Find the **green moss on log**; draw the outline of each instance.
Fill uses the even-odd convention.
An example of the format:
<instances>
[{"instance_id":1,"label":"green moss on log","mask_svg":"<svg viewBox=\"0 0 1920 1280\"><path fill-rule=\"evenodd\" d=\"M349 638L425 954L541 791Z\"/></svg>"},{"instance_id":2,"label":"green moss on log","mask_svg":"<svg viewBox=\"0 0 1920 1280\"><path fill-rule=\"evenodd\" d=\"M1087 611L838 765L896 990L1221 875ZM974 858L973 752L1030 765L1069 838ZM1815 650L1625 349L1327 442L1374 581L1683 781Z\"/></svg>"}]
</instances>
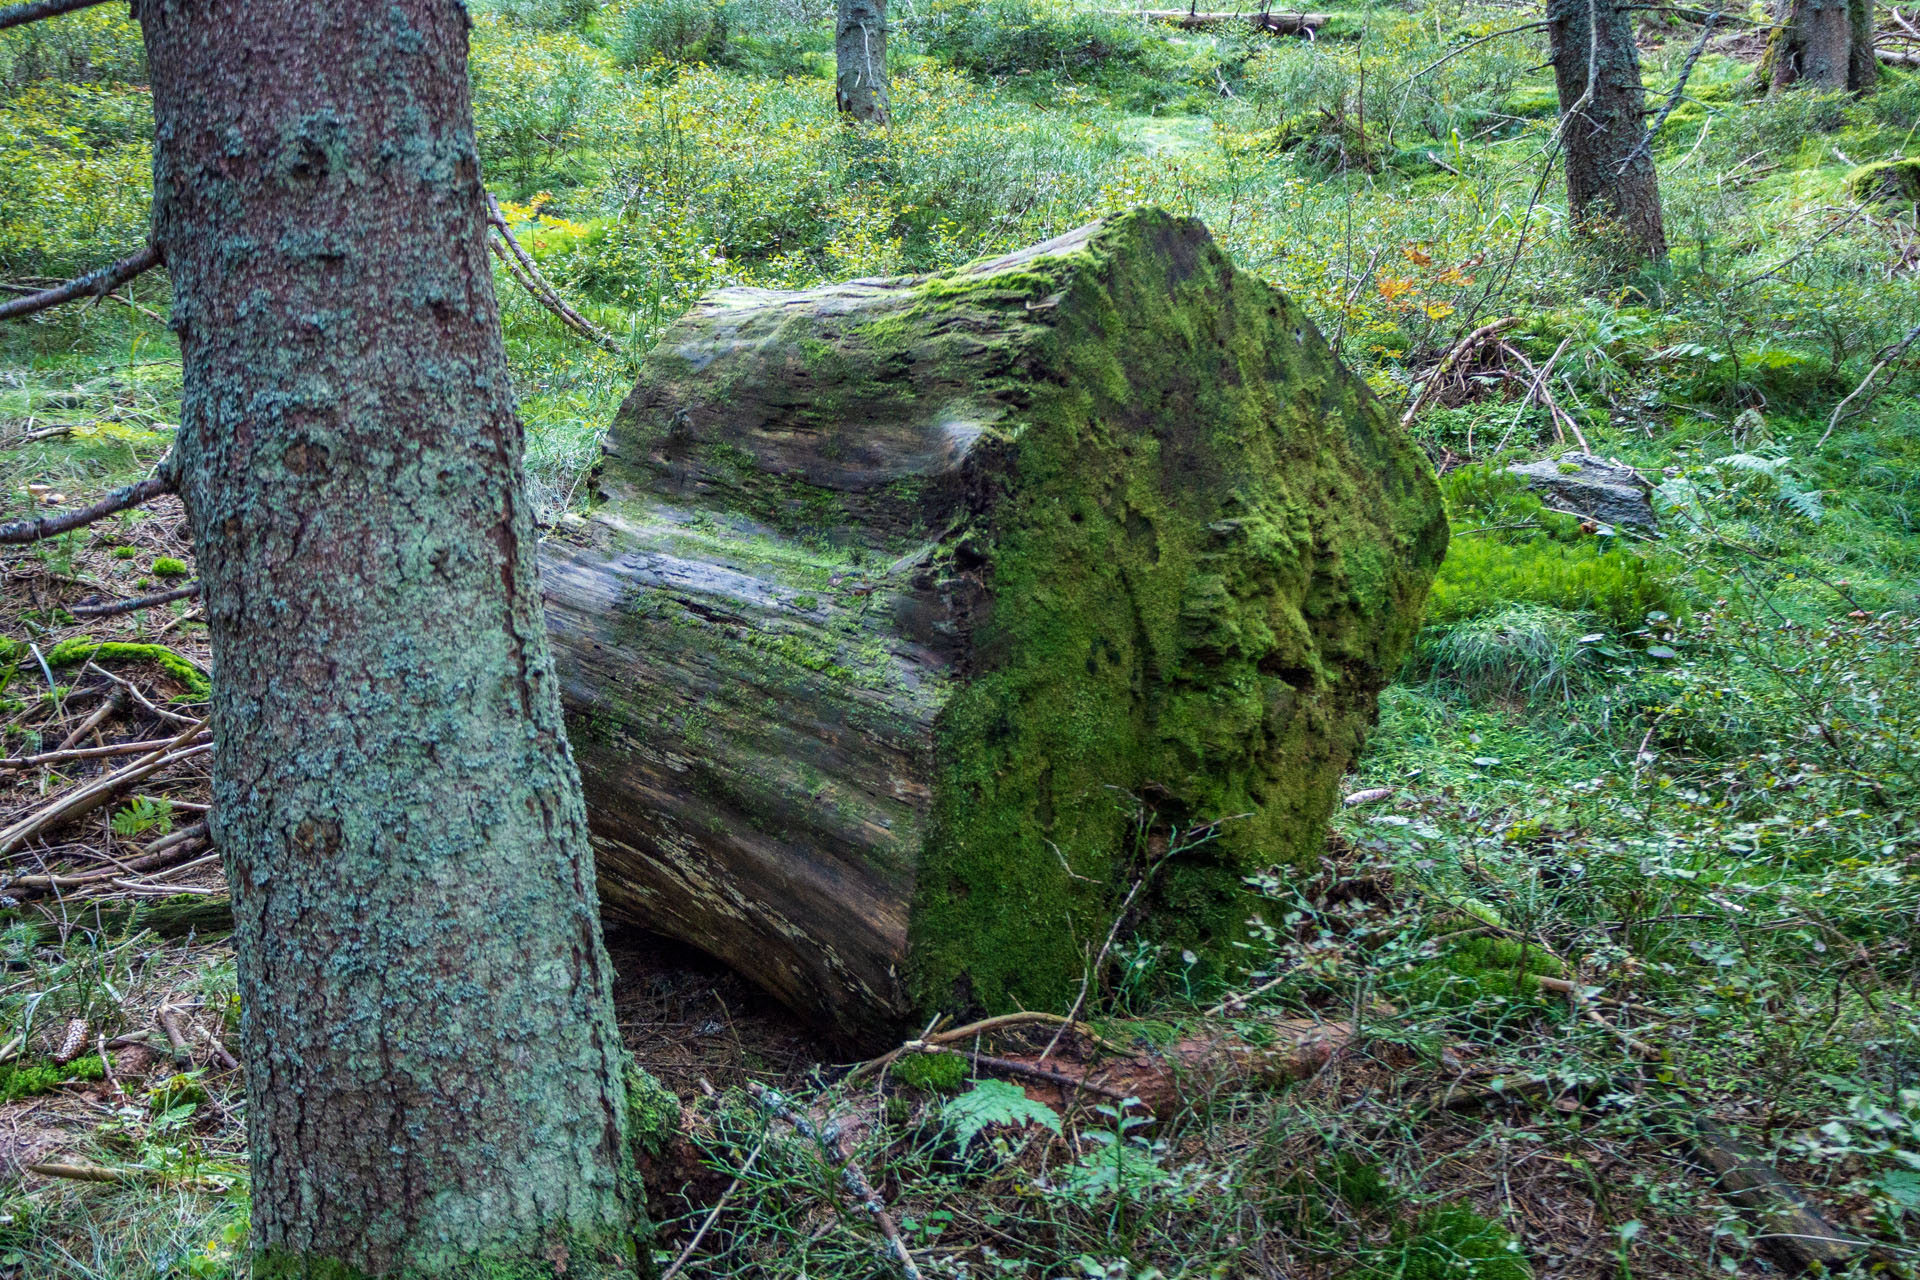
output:
<instances>
[{"instance_id":1,"label":"green moss on log","mask_svg":"<svg viewBox=\"0 0 1920 1280\"><path fill-rule=\"evenodd\" d=\"M60 642L45 653L49 668L58 669L81 664L90 660L104 666L125 663L150 663L159 667L185 688L188 696L195 701L204 701L211 696L210 680L184 657L163 645L148 643L100 642L84 637L75 637Z\"/></svg>"},{"instance_id":2,"label":"green moss on log","mask_svg":"<svg viewBox=\"0 0 1920 1280\"><path fill-rule=\"evenodd\" d=\"M1171 858L1131 922L1163 941L1223 955L1244 934L1248 874L1314 859L1337 786L1412 635L1447 536L1441 501L1426 461L1288 298L1234 268L1198 223L1142 209L1019 254L927 278L849 284L797 295L733 289L711 298L664 338L614 426L592 548L548 553L549 608L601 857L603 901L720 954L798 1005L826 1010L846 1029L941 1008L1062 1007L1122 900L1176 830L1219 821L1218 835Z\"/></svg>"}]
</instances>

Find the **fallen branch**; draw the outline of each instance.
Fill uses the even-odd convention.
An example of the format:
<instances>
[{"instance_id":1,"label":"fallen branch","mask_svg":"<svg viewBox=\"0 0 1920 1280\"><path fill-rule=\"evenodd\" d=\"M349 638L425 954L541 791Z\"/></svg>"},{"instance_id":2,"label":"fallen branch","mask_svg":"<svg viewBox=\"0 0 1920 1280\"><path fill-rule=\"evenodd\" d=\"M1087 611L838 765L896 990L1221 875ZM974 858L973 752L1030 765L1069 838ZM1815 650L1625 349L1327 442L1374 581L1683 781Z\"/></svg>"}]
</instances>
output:
<instances>
[{"instance_id":1,"label":"fallen branch","mask_svg":"<svg viewBox=\"0 0 1920 1280\"><path fill-rule=\"evenodd\" d=\"M31 543L61 534L140 504L152 498L172 491L172 481L159 473L134 484L117 489L95 504L54 515L0 525L0 544L11 545Z\"/></svg>"},{"instance_id":2,"label":"fallen branch","mask_svg":"<svg viewBox=\"0 0 1920 1280\"><path fill-rule=\"evenodd\" d=\"M1422 408L1438 389L1442 379L1448 375L1461 357L1468 351L1478 347L1520 322L1520 317L1507 317L1493 321L1474 330L1458 341L1442 358L1422 384L1420 390L1400 420L1402 428L1410 426Z\"/></svg>"},{"instance_id":3,"label":"fallen branch","mask_svg":"<svg viewBox=\"0 0 1920 1280\"><path fill-rule=\"evenodd\" d=\"M153 739L120 743L97 747L59 749L29 756L0 759L0 769L23 769L93 759L148 752L164 747L172 740Z\"/></svg>"},{"instance_id":4,"label":"fallen branch","mask_svg":"<svg viewBox=\"0 0 1920 1280\"><path fill-rule=\"evenodd\" d=\"M1127 1051L1103 1038L1089 1026L1052 1013L1025 1011L991 1017L953 1029L906 1042L885 1054L855 1067L844 1079L844 1083L851 1083L890 1065L904 1054L922 1051L924 1046L947 1046L996 1031L1024 1025L1045 1025L1070 1028L1099 1047L1111 1053L1124 1056Z\"/></svg>"},{"instance_id":5,"label":"fallen branch","mask_svg":"<svg viewBox=\"0 0 1920 1280\"><path fill-rule=\"evenodd\" d=\"M1707 44L1714 27L1722 15L1717 10L1705 18L1699 35L1683 63L1678 79L1658 114L1634 149L1616 168L1616 176L1623 174L1628 167L1642 155L1650 151L1652 140L1682 100L1690 77Z\"/></svg>"},{"instance_id":6,"label":"fallen branch","mask_svg":"<svg viewBox=\"0 0 1920 1280\"><path fill-rule=\"evenodd\" d=\"M1093 1093L1118 1101L1130 1095L1078 1076L1051 1069L1037 1063L1032 1064L985 1054L969 1053L922 1043L915 1049L916 1053L936 1055L943 1054L960 1058L974 1066L1055 1086L1065 1090L1079 1090ZM1047 1054L1043 1053L1040 1062L1044 1062Z\"/></svg>"},{"instance_id":7,"label":"fallen branch","mask_svg":"<svg viewBox=\"0 0 1920 1280\"><path fill-rule=\"evenodd\" d=\"M125 708L129 700L125 689L115 688L106 699L57 745L53 754L57 755L73 747L102 724Z\"/></svg>"},{"instance_id":8,"label":"fallen branch","mask_svg":"<svg viewBox=\"0 0 1920 1280\"><path fill-rule=\"evenodd\" d=\"M1503 341L1498 344L1503 351L1517 359L1528 372L1532 380L1529 392L1529 398L1536 394L1549 411L1555 427L1556 436L1563 444L1566 438L1559 425L1563 422L1572 433L1582 452L1591 454L1592 450L1577 422L1558 405L1547 388L1545 379L1553 364L1567 344L1563 342L1547 365L1539 369L1518 349Z\"/></svg>"},{"instance_id":9,"label":"fallen branch","mask_svg":"<svg viewBox=\"0 0 1920 1280\"><path fill-rule=\"evenodd\" d=\"M121 863L111 870L62 875L24 875L4 884L5 890L9 895L24 896L54 890L69 890L110 882L131 872L140 873L172 869L186 864L199 853L208 830L203 821L183 830L189 837L161 851L156 843L156 851Z\"/></svg>"},{"instance_id":10,"label":"fallen branch","mask_svg":"<svg viewBox=\"0 0 1920 1280\"><path fill-rule=\"evenodd\" d=\"M0 856L11 852L39 832L89 812L110 800L122 790L171 765L211 750L211 743L178 749L207 726L203 719L183 732L161 749L130 766L100 779L23 818L0 832Z\"/></svg>"},{"instance_id":11,"label":"fallen branch","mask_svg":"<svg viewBox=\"0 0 1920 1280\"><path fill-rule=\"evenodd\" d=\"M685 1266L703 1239L714 1224L732 1196L752 1170L766 1143L766 1135L763 1134L732 1181L715 1203L696 1232L672 1263L660 1276L660 1280L672 1280Z\"/></svg>"},{"instance_id":12,"label":"fallen branch","mask_svg":"<svg viewBox=\"0 0 1920 1280\"><path fill-rule=\"evenodd\" d=\"M17 319L87 296L104 297L120 286L162 262L160 250L155 245L149 245L139 253L58 286L0 304L0 320Z\"/></svg>"},{"instance_id":13,"label":"fallen branch","mask_svg":"<svg viewBox=\"0 0 1920 1280\"><path fill-rule=\"evenodd\" d=\"M908 1280L923 1279L898 1228L886 1210L884 1204L864 1174L841 1144L838 1132L824 1133L804 1117L796 1113L780 1094L750 1080L747 1085L748 1090L768 1113L788 1122L801 1134L816 1142L841 1171L842 1181L855 1198L861 1209L872 1217L889 1246L889 1253L897 1261Z\"/></svg>"},{"instance_id":14,"label":"fallen branch","mask_svg":"<svg viewBox=\"0 0 1920 1280\"><path fill-rule=\"evenodd\" d=\"M590 342L613 354L624 354L623 349L613 336L586 319L564 301L514 236L496 200L489 192L486 196L489 223L507 247L490 237L488 244L518 282L565 324ZM512 258L507 257L506 248L511 250Z\"/></svg>"},{"instance_id":15,"label":"fallen branch","mask_svg":"<svg viewBox=\"0 0 1920 1280\"><path fill-rule=\"evenodd\" d=\"M1825 445L1844 416L1851 417L1866 412L1880 392L1876 388L1852 415L1843 413L1855 398L1867 392L1883 369L1904 359L1907 352L1920 337L1920 325L1915 325L1904 339L1877 362L1860 384L1837 405L1822 436L1816 444L1816 449Z\"/></svg>"},{"instance_id":16,"label":"fallen branch","mask_svg":"<svg viewBox=\"0 0 1920 1280\"><path fill-rule=\"evenodd\" d=\"M90 7L106 0L33 0L33 2L12 5L0 8L0 30Z\"/></svg>"},{"instance_id":17,"label":"fallen branch","mask_svg":"<svg viewBox=\"0 0 1920 1280\"><path fill-rule=\"evenodd\" d=\"M200 591L200 583L196 580L182 587L167 591L101 605L81 605L69 607L68 611L77 618L96 618L118 615L197 596Z\"/></svg>"},{"instance_id":18,"label":"fallen branch","mask_svg":"<svg viewBox=\"0 0 1920 1280\"><path fill-rule=\"evenodd\" d=\"M1125 16L1137 16L1149 21L1172 24L1189 30L1214 25L1242 23L1262 31L1288 35L1311 34L1326 25L1331 17L1328 13L1216 12L1201 12L1176 10L1112 10L1107 12Z\"/></svg>"},{"instance_id":19,"label":"fallen branch","mask_svg":"<svg viewBox=\"0 0 1920 1280\"><path fill-rule=\"evenodd\" d=\"M1753 1237L1796 1269L1811 1269L1818 1263L1821 1274L1838 1273L1869 1247L1866 1241L1850 1236L1828 1221L1797 1188L1785 1180L1766 1160L1717 1121L1703 1118L1696 1123L1693 1146L1700 1159L1716 1174L1715 1187L1723 1197L1750 1216L1760 1231Z\"/></svg>"}]
</instances>

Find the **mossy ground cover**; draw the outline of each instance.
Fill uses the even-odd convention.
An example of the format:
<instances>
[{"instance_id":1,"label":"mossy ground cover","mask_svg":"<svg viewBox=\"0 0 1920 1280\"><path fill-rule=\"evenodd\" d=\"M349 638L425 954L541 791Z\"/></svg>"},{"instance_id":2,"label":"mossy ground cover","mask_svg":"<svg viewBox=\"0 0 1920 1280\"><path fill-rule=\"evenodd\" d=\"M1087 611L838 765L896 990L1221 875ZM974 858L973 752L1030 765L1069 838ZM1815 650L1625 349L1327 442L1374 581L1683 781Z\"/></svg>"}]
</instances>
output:
<instances>
[{"instance_id":1,"label":"mossy ground cover","mask_svg":"<svg viewBox=\"0 0 1920 1280\"><path fill-rule=\"evenodd\" d=\"M1150 1017L1165 1035L1285 1014L1360 1021L1360 1046L1311 1083L1278 1093L1219 1087L1149 1129L1076 1103L1059 1138L1037 1121L1005 1122L956 1151L940 1081L897 1082L857 1150L929 1274L1087 1276L1675 1276L1770 1273L1752 1226L1712 1194L1679 1140L1700 1113L1736 1124L1846 1228L1876 1236L1895 1275L1917 1248L1914 762L1920 758L1914 583L1920 579L1920 407L1907 371L1866 412L1826 429L1835 404L1920 317L1911 201L1896 200L1920 123L1920 80L1889 69L1874 96L1750 97L1751 37L1717 37L1655 143L1674 257L1666 269L1628 273L1567 231L1556 175L1541 176L1555 109L1538 33L1467 44L1521 20L1502 8L1361 7L1320 43L1150 29L1090 10L1009 1L897 7L896 126L881 138L847 134L832 120L828 14L813 4L494 2L475 6L476 103L490 181L549 275L636 354L705 288L942 270L1146 201L1205 218L1237 263L1284 288L1389 405L1471 324L1514 315L1508 339L1538 367L1559 352L1547 388L1597 450L1637 466L1658 488L1660 533L1595 536L1498 481L1498 464L1561 447L1553 417L1491 359L1411 427L1446 477L1455 536L1429 618L1349 789L1388 795L1342 809L1321 871L1272 875L1244 928L1242 985L1271 985L1248 1010L1203 1019L1220 994L1177 947L1118 941L1089 997L1096 1017ZM17 1179L0 1192L0 1273L25 1277L242 1275L245 1201L233 1079L188 1114L84 1080L6 1104L8 1120L59 1130L40 1150L154 1171L120 1187ZM0 35L0 268L13 283L65 276L133 250L146 229L147 110L126 11L110 5ZM0 473L11 519L53 491L76 503L147 472L178 424L178 365L157 277L112 300L0 331ZM628 1028L685 1102L693 1159L659 1188L664 1249L680 1248L766 1133L735 1085L752 1076L823 1097L793 1039L755 1032L752 1012L691 997ZM128 1031L162 995L199 1000L210 1029L232 983L219 948L33 927L0 985L0 1042L81 1016ZM101 590L138 595L160 557L183 559L167 508L8 557L5 633L42 651L72 637L165 645L205 665L191 604L82 629L62 608ZM770 1140L690 1268L709 1276L873 1275L874 1237L835 1205L839 1176L804 1145ZM543 510L575 505L632 363L574 342L503 275L504 320ZM1459 1112L1422 1104L1432 1082L1525 1076L1568 1083L1555 1101ZM8 677L6 755L42 748L58 700L29 651ZM1649 10L1640 33L1650 89L1666 91L1698 28ZM1537 985L1560 974L1606 1001L1602 1026ZM1662 1061L1638 1061L1619 1035L1655 1044ZM639 986L681 990L669 965Z\"/></svg>"}]
</instances>

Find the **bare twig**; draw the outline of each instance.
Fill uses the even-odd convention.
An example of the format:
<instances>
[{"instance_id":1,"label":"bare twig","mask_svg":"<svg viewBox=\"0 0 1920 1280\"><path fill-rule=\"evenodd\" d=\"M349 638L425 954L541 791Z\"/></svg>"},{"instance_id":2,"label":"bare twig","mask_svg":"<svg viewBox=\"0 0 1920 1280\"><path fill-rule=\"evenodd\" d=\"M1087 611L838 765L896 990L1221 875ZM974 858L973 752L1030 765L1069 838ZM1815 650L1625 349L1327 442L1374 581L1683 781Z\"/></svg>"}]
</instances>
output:
<instances>
[{"instance_id":1,"label":"bare twig","mask_svg":"<svg viewBox=\"0 0 1920 1280\"><path fill-rule=\"evenodd\" d=\"M1699 35L1684 61L1677 81L1657 116L1633 151L1621 161L1616 170L1616 174L1623 174L1632 163L1650 150L1652 140L1683 98L1687 84L1698 60L1704 51L1714 27L1722 15L1717 10L1705 18Z\"/></svg>"},{"instance_id":2,"label":"bare twig","mask_svg":"<svg viewBox=\"0 0 1920 1280\"><path fill-rule=\"evenodd\" d=\"M841 1142L839 1132L824 1133L805 1117L798 1114L780 1094L750 1080L746 1087L765 1110L789 1123L800 1133L817 1143L840 1170L843 1183L855 1198L860 1208L872 1218L889 1246L889 1254L897 1261L908 1280L922 1280L922 1276L898 1228L885 1208L884 1203Z\"/></svg>"},{"instance_id":3,"label":"bare twig","mask_svg":"<svg viewBox=\"0 0 1920 1280\"><path fill-rule=\"evenodd\" d=\"M172 481L160 473L133 484L117 489L99 502L60 514L0 525L0 544L23 544L41 540L78 528L134 506L172 490Z\"/></svg>"},{"instance_id":4,"label":"bare twig","mask_svg":"<svg viewBox=\"0 0 1920 1280\"><path fill-rule=\"evenodd\" d=\"M12 5L0 8L0 30L78 10L105 2L105 0L32 0L32 2Z\"/></svg>"},{"instance_id":5,"label":"bare twig","mask_svg":"<svg viewBox=\"0 0 1920 1280\"><path fill-rule=\"evenodd\" d=\"M118 615L197 596L200 591L200 583L196 580L184 586L168 591L94 606L82 605L69 607L68 611L78 618L95 618Z\"/></svg>"},{"instance_id":6,"label":"bare twig","mask_svg":"<svg viewBox=\"0 0 1920 1280\"><path fill-rule=\"evenodd\" d=\"M494 197L489 192L486 196L489 222L506 247L490 238L489 245L519 283L565 324L590 342L613 354L624 354L623 348L611 334L588 321L562 299L558 292L539 270L533 259L519 243ZM511 250L512 258L508 258L506 250Z\"/></svg>"},{"instance_id":7,"label":"bare twig","mask_svg":"<svg viewBox=\"0 0 1920 1280\"><path fill-rule=\"evenodd\" d=\"M1837 405L1826 428L1815 447L1823 447L1844 417L1865 413L1880 392L1875 388L1854 414L1845 414L1848 405L1870 389L1882 370L1903 360L1908 351L1920 337L1920 325L1915 325L1907 334L1904 339L1877 362L1860 384Z\"/></svg>"},{"instance_id":8,"label":"bare twig","mask_svg":"<svg viewBox=\"0 0 1920 1280\"><path fill-rule=\"evenodd\" d=\"M56 750L25 757L0 758L0 769L23 769L131 754L149 752L166 746L171 739L151 739L111 744L98 747L72 748Z\"/></svg>"},{"instance_id":9,"label":"bare twig","mask_svg":"<svg viewBox=\"0 0 1920 1280\"><path fill-rule=\"evenodd\" d=\"M132 765L95 781L26 816L0 832L0 854L10 853L38 832L89 812L112 799L116 794L156 772L188 758L202 754L212 749L212 744L184 746L207 725L203 719L191 726L162 748Z\"/></svg>"},{"instance_id":10,"label":"bare twig","mask_svg":"<svg viewBox=\"0 0 1920 1280\"><path fill-rule=\"evenodd\" d=\"M672 1280L685 1266L732 1197L752 1170L765 1145L767 1139L764 1133L750 1153L738 1173L715 1203L693 1236L668 1268L661 1273L660 1280Z\"/></svg>"},{"instance_id":11,"label":"bare twig","mask_svg":"<svg viewBox=\"0 0 1920 1280\"><path fill-rule=\"evenodd\" d=\"M1025 1011L995 1016L908 1042L881 1056L856 1066L844 1079L844 1083L851 1083L890 1065L906 1053L921 1051L923 1046L939 1046L957 1043L995 1031L1026 1025L1071 1026L1075 1032L1099 1047L1117 1055L1124 1055L1126 1051L1102 1037L1085 1023L1075 1023L1057 1014L1033 1011Z\"/></svg>"},{"instance_id":12,"label":"bare twig","mask_svg":"<svg viewBox=\"0 0 1920 1280\"><path fill-rule=\"evenodd\" d=\"M75 889L111 882L132 872L141 874L194 864L187 861L199 852L206 834L206 823L199 823L185 829L183 833L198 833L176 845L120 863L114 869L67 875L23 875L5 883L5 891L11 895L24 896L44 891Z\"/></svg>"},{"instance_id":13,"label":"bare twig","mask_svg":"<svg viewBox=\"0 0 1920 1280\"><path fill-rule=\"evenodd\" d=\"M124 689L115 688L109 696L57 745L54 755L73 747L95 729L125 708L129 699Z\"/></svg>"},{"instance_id":14,"label":"bare twig","mask_svg":"<svg viewBox=\"0 0 1920 1280\"><path fill-rule=\"evenodd\" d=\"M1529 395L1534 394L1535 388L1542 403L1548 408L1555 425L1556 432L1564 441L1564 436L1560 431L1560 424L1564 422L1583 452L1591 454L1592 450L1577 422L1558 405L1547 388L1544 370L1536 368L1528 358L1518 349L1505 342L1500 342L1501 349L1514 357L1525 367L1532 379ZM1555 360L1566 345L1563 341L1560 349L1555 352Z\"/></svg>"},{"instance_id":15,"label":"bare twig","mask_svg":"<svg viewBox=\"0 0 1920 1280\"><path fill-rule=\"evenodd\" d=\"M5 302L0 302L0 320L15 319L34 314L82 297L104 297L123 284L159 264L163 258L157 246L149 245L137 254L77 278L59 286Z\"/></svg>"},{"instance_id":16,"label":"bare twig","mask_svg":"<svg viewBox=\"0 0 1920 1280\"><path fill-rule=\"evenodd\" d=\"M1443 378L1451 371L1461 356L1519 323L1519 317L1505 317L1481 326L1460 339L1442 358L1422 384L1415 398L1401 418L1401 427L1408 427L1439 387Z\"/></svg>"}]
</instances>

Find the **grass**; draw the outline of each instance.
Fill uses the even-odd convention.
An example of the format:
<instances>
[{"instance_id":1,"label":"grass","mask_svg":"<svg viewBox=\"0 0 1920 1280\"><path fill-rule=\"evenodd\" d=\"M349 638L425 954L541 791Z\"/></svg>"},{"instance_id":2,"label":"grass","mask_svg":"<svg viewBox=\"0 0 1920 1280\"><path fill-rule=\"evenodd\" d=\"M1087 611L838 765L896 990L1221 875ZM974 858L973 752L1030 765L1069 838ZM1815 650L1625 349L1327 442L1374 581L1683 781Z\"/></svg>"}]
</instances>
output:
<instances>
[{"instance_id":1,"label":"grass","mask_svg":"<svg viewBox=\"0 0 1920 1280\"><path fill-rule=\"evenodd\" d=\"M833 1083L829 1051L682 957L630 967L633 1049L683 1100L682 1137L648 1155L664 1256L676 1253L740 1177L685 1275L869 1277L882 1265L871 1226L845 1209L836 1162L758 1108L739 1085L764 1079L817 1115L836 1114L927 1275L1425 1277L1765 1275L1759 1229L1715 1195L1686 1144L1700 1114L1732 1123L1841 1225L1879 1240L1887 1273L1910 1271L1920 1244L1920 874L1912 799L1919 764L1920 405L1909 373L1823 440L1833 406L1920 316L1920 240L1910 206L1858 203L1854 173L1914 154L1920 79L1890 70L1873 97L1748 97L1752 39L1717 38L1655 144L1674 258L1635 272L1568 230L1558 174L1544 174L1555 107L1538 32L1465 47L1515 20L1506 9L1379 5L1348 10L1318 43L1168 31L1049 0L943 0L896 7L894 128L873 138L833 120L827 13L803 0L645 5L498 0L475 6L476 105L489 180L549 276L630 351L620 358L575 341L503 274L502 313L543 518L588 501L599 434L632 382L633 360L704 290L932 270L1034 242L1141 201L1204 217L1238 262L1288 290L1391 406L1461 334L1497 315L1536 366L1559 352L1549 390L1593 443L1656 481L1660 532L1595 537L1500 476L1504 462L1558 451L1555 425L1490 357L1411 427L1445 475L1455 543L1413 662L1383 698L1375 730L1319 874L1263 882L1233 986L1263 994L1226 1013L1183 956L1121 941L1090 1007L1106 1034L1140 1048L1225 1036L1266 1044L1293 1018L1355 1025L1330 1067L1290 1087L1201 1078L1151 1123L1116 1100L1033 1092L1059 1124L988 1107L970 1062L933 1056L856 1088ZM42 1080L46 1041L75 1017L108 1034L146 1028L159 1001L187 1002L210 1031L227 1027L232 963L220 947L73 929L52 949L9 932L0 1039L27 1039L39 1092L4 1103L15 1147L143 1171L119 1187L26 1178L0 1189L0 1276L241 1275L245 1211L237 1080L202 1064L192 1091L166 1086L179 1064L114 1055L128 1095L76 1074ZM143 71L123 12L107 6L0 36L0 270L13 280L63 275L129 251L145 231ZM180 374L163 279L142 280L122 303L70 309L0 331L0 483L11 518L38 502L29 483L79 501L148 472L177 430ZM170 511L10 555L5 634L47 646L73 633L58 609L95 586L130 595L187 558ZM3 685L7 754L34 749L49 696L28 664ZM1667 90L1696 28L1649 13L1641 34L1650 89ZM187 604L97 634L204 650ZM1525 1076L1549 1086L1513 1100L1454 1110L1447 1092ZM1624 1003L1585 1018L1542 975ZM1033 1054L1047 1041L1009 1036L988 1049ZM962 1148L961 1117L994 1114Z\"/></svg>"}]
</instances>

